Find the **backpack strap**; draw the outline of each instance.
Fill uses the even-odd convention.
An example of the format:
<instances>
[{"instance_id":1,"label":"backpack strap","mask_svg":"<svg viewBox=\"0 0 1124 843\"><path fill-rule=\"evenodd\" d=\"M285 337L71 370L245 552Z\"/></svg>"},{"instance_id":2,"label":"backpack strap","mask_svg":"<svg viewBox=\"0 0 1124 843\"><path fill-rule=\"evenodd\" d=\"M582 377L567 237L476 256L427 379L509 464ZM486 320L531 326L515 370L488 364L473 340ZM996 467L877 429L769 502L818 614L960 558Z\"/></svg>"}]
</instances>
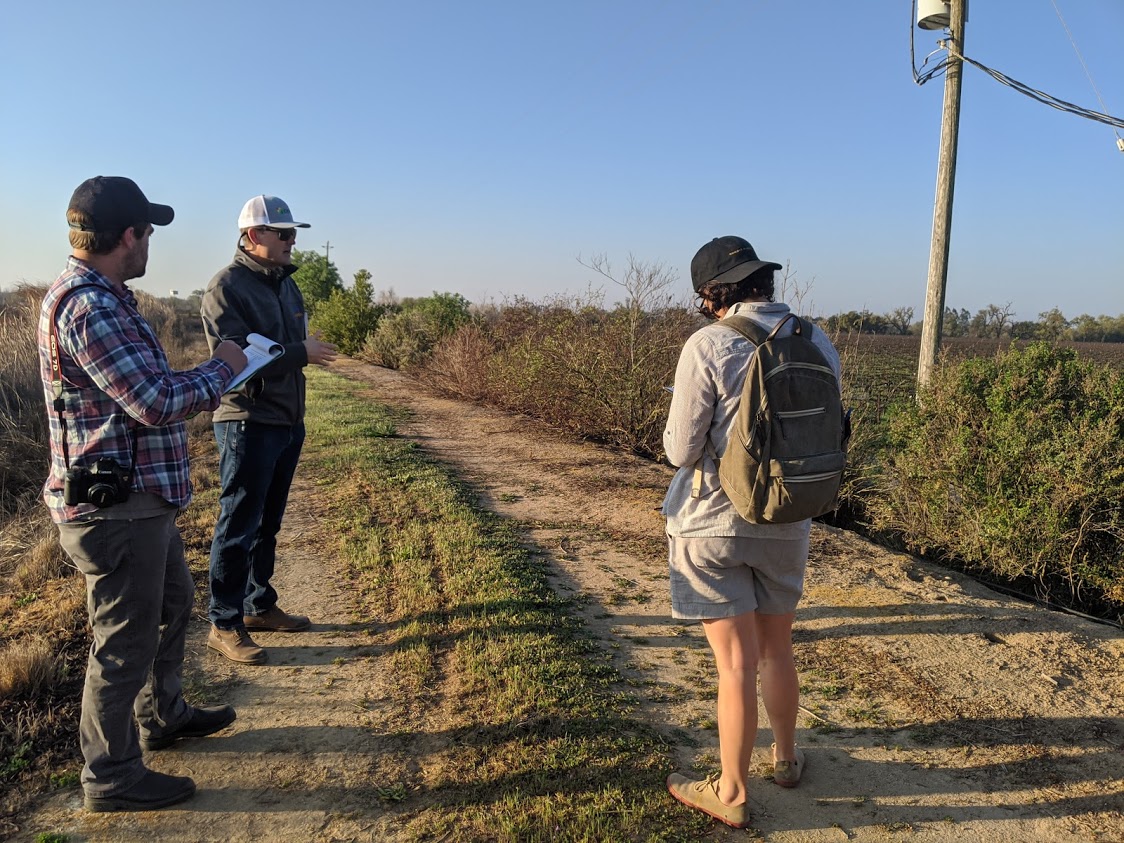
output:
<instances>
[{"instance_id":1,"label":"backpack strap","mask_svg":"<svg viewBox=\"0 0 1124 843\"><path fill-rule=\"evenodd\" d=\"M769 332L762 326L748 317L735 314L724 317L720 323L733 329L755 346L759 346L770 338Z\"/></svg>"},{"instance_id":2,"label":"backpack strap","mask_svg":"<svg viewBox=\"0 0 1124 843\"><path fill-rule=\"evenodd\" d=\"M732 314L723 318L720 323L733 329L753 345L758 347L771 338L771 334L762 326L748 317L736 314ZM701 498L703 473L702 466L708 452L717 467L720 461L719 457L714 451L708 439L703 454L694 466L691 498Z\"/></svg>"},{"instance_id":3,"label":"backpack strap","mask_svg":"<svg viewBox=\"0 0 1124 843\"><path fill-rule=\"evenodd\" d=\"M720 464L720 457L715 451L708 438L705 443L704 448L704 453L694 465L692 488L691 497L697 499L701 497L703 473L703 462L707 454L710 455L717 469Z\"/></svg>"},{"instance_id":4,"label":"backpack strap","mask_svg":"<svg viewBox=\"0 0 1124 843\"><path fill-rule=\"evenodd\" d=\"M53 303L49 319L48 351L50 363L52 392L54 396L52 406L57 415L61 431L61 448L66 468L70 468L67 427L63 412L65 408L64 393L64 380L61 367L57 323L58 311L63 302L73 294L85 288L90 288L106 291L102 285L89 282L77 284L65 290ZM137 449L137 426L125 415L125 423L130 432L133 461L135 464ZM131 484L132 471L130 467L128 476ZM119 298L115 292L108 291Z\"/></svg>"},{"instance_id":5,"label":"backpack strap","mask_svg":"<svg viewBox=\"0 0 1124 843\"><path fill-rule=\"evenodd\" d=\"M794 321L794 325L792 335L801 336L810 341L815 329L813 323L795 314L790 312L778 323L768 335L766 340L771 340L775 338L783 326L790 320Z\"/></svg>"}]
</instances>

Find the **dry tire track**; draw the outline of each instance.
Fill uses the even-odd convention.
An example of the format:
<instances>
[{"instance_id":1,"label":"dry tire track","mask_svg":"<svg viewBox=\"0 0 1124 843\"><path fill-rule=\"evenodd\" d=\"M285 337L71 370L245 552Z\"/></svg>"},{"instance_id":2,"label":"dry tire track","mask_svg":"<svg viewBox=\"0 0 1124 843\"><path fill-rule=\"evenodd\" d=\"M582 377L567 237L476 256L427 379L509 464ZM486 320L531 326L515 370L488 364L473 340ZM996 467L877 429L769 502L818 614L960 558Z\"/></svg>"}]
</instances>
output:
<instances>
[{"instance_id":1,"label":"dry tire track","mask_svg":"<svg viewBox=\"0 0 1124 843\"><path fill-rule=\"evenodd\" d=\"M804 692L799 736L809 755L808 781L792 792L761 779L753 791L759 830L771 840L1124 840L1124 680L1120 668L1124 645L1117 630L1007 598L959 575L872 544L851 533L815 525L805 599L798 611L796 639ZM699 627L670 620L662 517L657 512L671 469L561 435L527 418L425 394L414 378L347 359L334 368L370 388L371 398L411 410L411 420L399 429L437 459L455 467L486 507L522 523L529 547L550 562L557 590L583 597L582 619L607 650L640 703L639 714L669 737L677 764L712 766L716 761L711 660ZM757 741L763 773L770 739L766 721Z\"/></svg>"}]
</instances>

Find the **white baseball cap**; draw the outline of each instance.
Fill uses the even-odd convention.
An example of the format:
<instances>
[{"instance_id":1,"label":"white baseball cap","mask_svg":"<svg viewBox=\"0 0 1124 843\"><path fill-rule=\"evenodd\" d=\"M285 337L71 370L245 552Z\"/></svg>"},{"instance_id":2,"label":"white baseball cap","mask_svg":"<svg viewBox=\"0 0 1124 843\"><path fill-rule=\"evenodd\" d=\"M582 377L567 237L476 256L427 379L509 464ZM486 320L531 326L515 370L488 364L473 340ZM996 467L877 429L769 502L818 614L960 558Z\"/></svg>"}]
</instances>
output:
<instances>
[{"instance_id":1,"label":"white baseball cap","mask_svg":"<svg viewBox=\"0 0 1124 843\"><path fill-rule=\"evenodd\" d=\"M243 231L247 229L261 227L284 228L309 228L311 224L295 222L287 203L275 196L257 195L246 202L241 211L238 222L239 229Z\"/></svg>"}]
</instances>

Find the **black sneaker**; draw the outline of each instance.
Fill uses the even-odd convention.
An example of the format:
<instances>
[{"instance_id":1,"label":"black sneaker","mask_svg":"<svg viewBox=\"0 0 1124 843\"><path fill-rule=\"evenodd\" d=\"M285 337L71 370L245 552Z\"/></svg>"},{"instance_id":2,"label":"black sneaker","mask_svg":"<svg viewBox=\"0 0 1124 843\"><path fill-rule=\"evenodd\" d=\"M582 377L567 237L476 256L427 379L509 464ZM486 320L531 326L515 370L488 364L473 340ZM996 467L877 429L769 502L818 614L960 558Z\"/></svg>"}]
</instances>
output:
<instances>
[{"instance_id":1,"label":"black sneaker","mask_svg":"<svg viewBox=\"0 0 1124 843\"><path fill-rule=\"evenodd\" d=\"M188 777L173 776L148 770L140 781L125 791L109 796L85 796L84 802L86 810L92 812L133 811L143 811L159 809L187 800L195 794L196 789L194 781Z\"/></svg>"},{"instance_id":2,"label":"black sneaker","mask_svg":"<svg viewBox=\"0 0 1124 843\"><path fill-rule=\"evenodd\" d=\"M236 719L236 710L230 706L218 706L214 707L195 707L190 717L179 727L159 737L141 739L141 746L148 751L159 750L169 746L179 739L207 736L228 726Z\"/></svg>"}]
</instances>

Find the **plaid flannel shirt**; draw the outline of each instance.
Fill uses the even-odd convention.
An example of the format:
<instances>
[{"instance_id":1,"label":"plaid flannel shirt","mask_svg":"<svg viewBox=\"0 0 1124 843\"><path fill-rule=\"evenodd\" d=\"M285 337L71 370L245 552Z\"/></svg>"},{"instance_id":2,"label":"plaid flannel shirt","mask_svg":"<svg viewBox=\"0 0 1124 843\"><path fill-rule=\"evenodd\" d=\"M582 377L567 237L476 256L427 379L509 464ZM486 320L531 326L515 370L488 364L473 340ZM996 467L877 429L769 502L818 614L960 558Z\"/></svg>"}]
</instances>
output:
<instances>
[{"instance_id":1,"label":"plaid flannel shirt","mask_svg":"<svg viewBox=\"0 0 1124 843\"><path fill-rule=\"evenodd\" d=\"M191 499L185 419L203 410L213 410L234 373L229 364L214 358L189 371L172 372L163 348L149 324L138 311L135 297L130 290L119 291L108 278L72 256L65 270L50 287L42 303L38 327L40 366L50 430L51 467L42 494L55 522L75 521L97 510L91 505L66 506L63 502L64 475L67 467L62 450L63 425L54 407L55 397L49 349L50 321L56 303L65 295L55 314L63 389L64 417L70 465L90 466L96 459L111 458L132 472L132 490L154 494L182 509ZM92 284L68 295L69 289Z\"/></svg>"}]
</instances>

